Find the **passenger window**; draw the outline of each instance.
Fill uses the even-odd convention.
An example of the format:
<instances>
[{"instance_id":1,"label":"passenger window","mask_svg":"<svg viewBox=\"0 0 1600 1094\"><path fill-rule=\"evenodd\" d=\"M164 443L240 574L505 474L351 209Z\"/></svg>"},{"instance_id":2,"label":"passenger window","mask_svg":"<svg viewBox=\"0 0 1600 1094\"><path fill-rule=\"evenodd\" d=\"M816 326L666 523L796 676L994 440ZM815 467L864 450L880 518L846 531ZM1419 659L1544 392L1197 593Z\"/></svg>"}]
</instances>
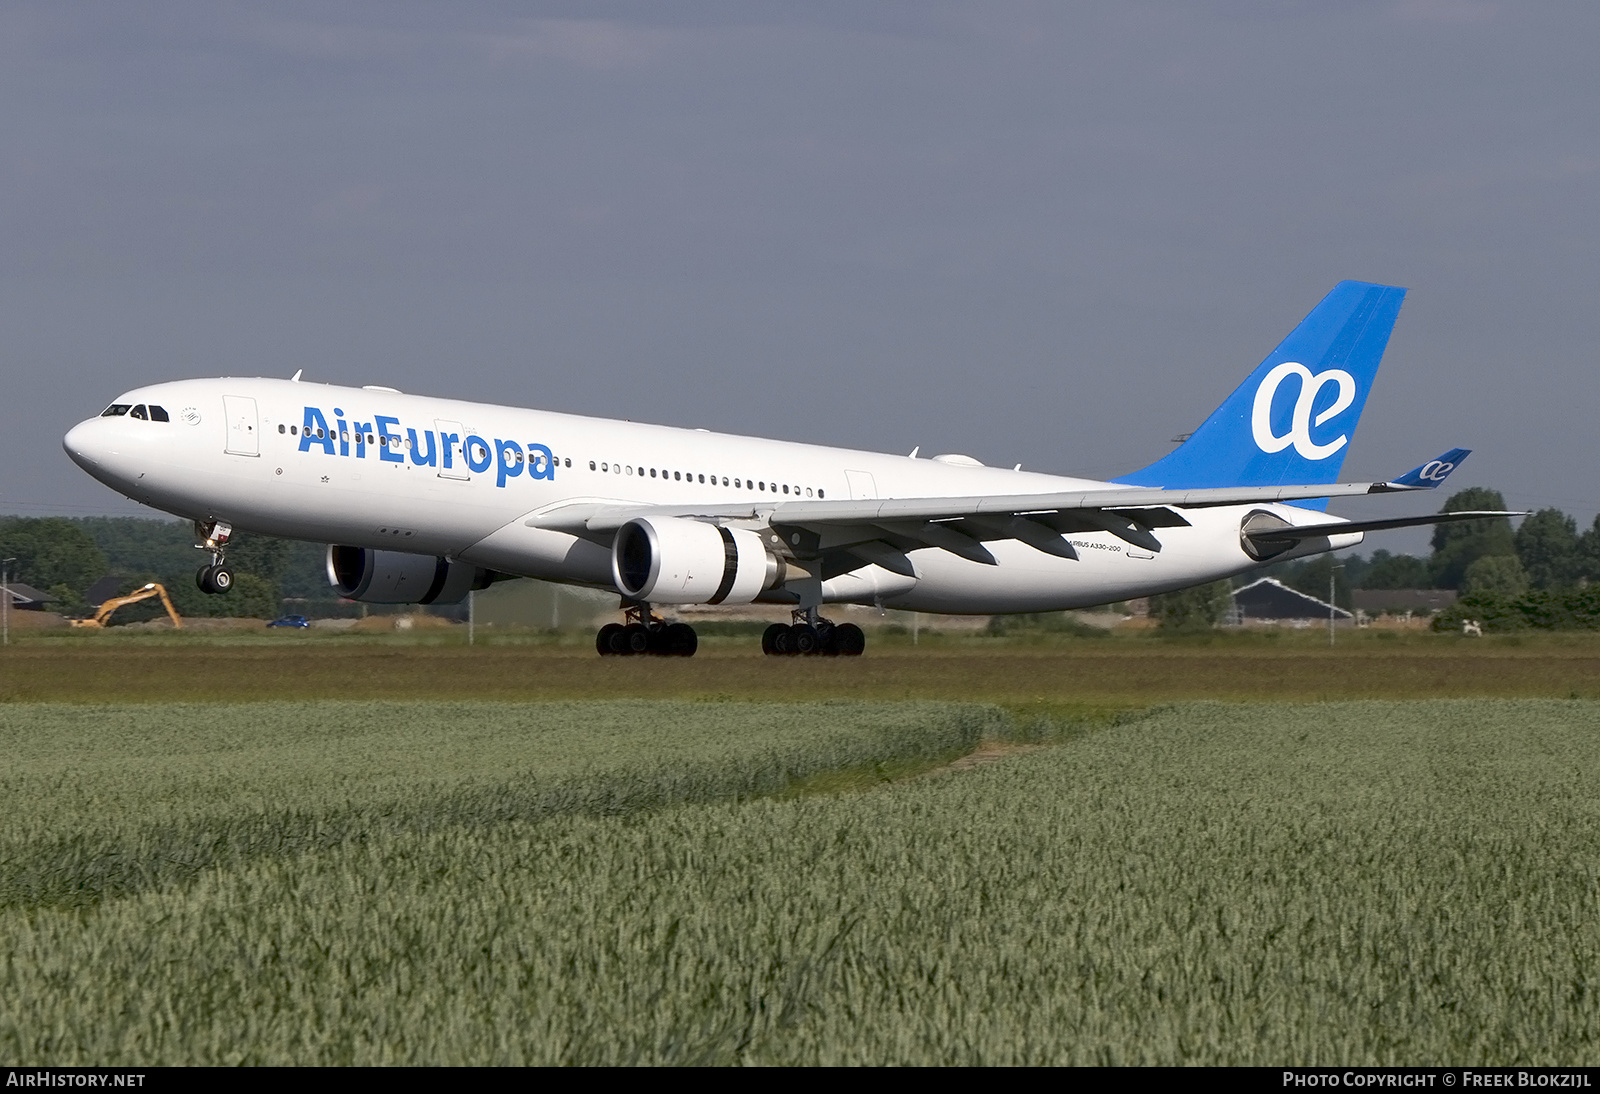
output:
<instances>
[{"instance_id":1,"label":"passenger window","mask_svg":"<svg viewBox=\"0 0 1600 1094\"><path fill-rule=\"evenodd\" d=\"M564 465L565 467L570 469L572 465L570 458L566 458Z\"/></svg>"},{"instance_id":2,"label":"passenger window","mask_svg":"<svg viewBox=\"0 0 1600 1094\"><path fill-rule=\"evenodd\" d=\"M596 465L595 461L590 460L589 463L589 467L591 471L596 471Z\"/></svg>"},{"instance_id":3,"label":"passenger window","mask_svg":"<svg viewBox=\"0 0 1600 1094\"><path fill-rule=\"evenodd\" d=\"M766 490L764 481L758 482L758 489L764 492Z\"/></svg>"},{"instance_id":4,"label":"passenger window","mask_svg":"<svg viewBox=\"0 0 1600 1094\"><path fill-rule=\"evenodd\" d=\"M149 408L150 416L150 420L158 422L169 422L170 420L168 413L163 407L151 404Z\"/></svg>"},{"instance_id":5,"label":"passenger window","mask_svg":"<svg viewBox=\"0 0 1600 1094\"><path fill-rule=\"evenodd\" d=\"M698 477L698 481L703 484L706 478L704 474L700 474Z\"/></svg>"},{"instance_id":6,"label":"passenger window","mask_svg":"<svg viewBox=\"0 0 1600 1094\"><path fill-rule=\"evenodd\" d=\"M657 470L654 468L650 468L650 477L657 477Z\"/></svg>"},{"instance_id":7,"label":"passenger window","mask_svg":"<svg viewBox=\"0 0 1600 1094\"><path fill-rule=\"evenodd\" d=\"M812 489L807 487L806 492L806 496L811 498L812 494Z\"/></svg>"},{"instance_id":8,"label":"passenger window","mask_svg":"<svg viewBox=\"0 0 1600 1094\"><path fill-rule=\"evenodd\" d=\"M278 426L278 432L281 434L285 434L287 430L284 424L280 423Z\"/></svg>"},{"instance_id":9,"label":"passenger window","mask_svg":"<svg viewBox=\"0 0 1600 1094\"><path fill-rule=\"evenodd\" d=\"M143 420L148 420L146 406L142 404L133 407L129 416L136 419Z\"/></svg>"},{"instance_id":10,"label":"passenger window","mask_svg":"<svg viewBox=\"0 0 1600 1094\"><path fill-rule=\"evenodd\" d=\"M600 470L603 472L609 472L609 464L603 461L600 466Z\"/></svg>"},{"instance_id":11,"label":"passenger window","mask_svg":"<svg viewBox=\"0 0 1600 1094\"><path fill-rule=\"evenodd\" d=\"M130 404L113 404L104 411L101 416L112 417L125 415L130 411Z\"/></svg>"},{"instance_id":12,"label":"passenger window","mask_svg":"<svg viewBox=\"0 0 1600 1094\"><path fill-rule=\"evenodd\" d=\"M675 481L681 481L682 476L680 472L674 472L673 477Z\"/></svg>"},{"instance_id":13,"label":"passenger window","mask_svg":"<svg viewBox=\"0 0 1600 1094\"><path fill-rule=\"evenodd\" d=\"M825 494L823 490L819 488L817 491L817 495L819 499L825 498Z\"/></svg>"}]
</instances>

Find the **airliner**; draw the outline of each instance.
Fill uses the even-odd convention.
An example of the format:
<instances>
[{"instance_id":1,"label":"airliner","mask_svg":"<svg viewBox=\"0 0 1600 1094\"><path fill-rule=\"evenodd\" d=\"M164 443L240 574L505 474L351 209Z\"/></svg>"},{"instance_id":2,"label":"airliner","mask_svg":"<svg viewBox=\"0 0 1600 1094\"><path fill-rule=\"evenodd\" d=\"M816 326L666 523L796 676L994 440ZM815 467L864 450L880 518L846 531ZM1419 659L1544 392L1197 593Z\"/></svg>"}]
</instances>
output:
<instances>
[{"instance_id":1,"label":"airliner","mask_svg":"<svg viewBox=\"0 0 1600 1094\"><path fill-rule=\"evenodd\" d=\"M1348 280L1338 284L1180 447L1140 470L1106 482L984 465L967 455L901 456L407 394L386 386L340 387L293 378L198 378L136 388L66 433L63 447L81 469L131 499L195 522L197 545L210 559L196 574L203 591L224 595L233 585L226 544L239 531L327 544L328 580L343 598L374 603L447 604L505 577L523 576L617 592L622 617L596 634L600 655L692 655L698 642L692 626L657 614L676 605L787 605L793 622L769 626L761 644L767 655L862 653L861 628L824 617L827 604L849 604L948 614L1032 613L1106 604L1216 581L1264 564L1355 546L1370 531L1508 514L1466 512L1352 521L1325 514L1329 498L1434 489L1468 453L1456 448L1390 481L1336 483L1406 290Z\"/></svg>"}]
</instances>

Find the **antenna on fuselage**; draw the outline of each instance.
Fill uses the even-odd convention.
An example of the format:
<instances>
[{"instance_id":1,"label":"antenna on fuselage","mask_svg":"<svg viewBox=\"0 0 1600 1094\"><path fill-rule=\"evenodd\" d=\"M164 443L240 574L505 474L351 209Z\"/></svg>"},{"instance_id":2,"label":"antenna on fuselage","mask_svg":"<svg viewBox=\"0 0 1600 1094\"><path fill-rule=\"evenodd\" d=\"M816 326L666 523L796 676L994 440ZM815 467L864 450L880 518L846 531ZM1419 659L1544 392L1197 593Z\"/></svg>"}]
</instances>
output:
<instances>
[{"instance_id":1,"label":"antenna on fuselage","mask_svg":"<svg viewBox=\"0 0 1600 1094\"><path fill-rule=\"evenodd\" d=\"M303 372L303 368L296 371L291 378L291 382L299 382Z\"/></svg>"}]
</instances>

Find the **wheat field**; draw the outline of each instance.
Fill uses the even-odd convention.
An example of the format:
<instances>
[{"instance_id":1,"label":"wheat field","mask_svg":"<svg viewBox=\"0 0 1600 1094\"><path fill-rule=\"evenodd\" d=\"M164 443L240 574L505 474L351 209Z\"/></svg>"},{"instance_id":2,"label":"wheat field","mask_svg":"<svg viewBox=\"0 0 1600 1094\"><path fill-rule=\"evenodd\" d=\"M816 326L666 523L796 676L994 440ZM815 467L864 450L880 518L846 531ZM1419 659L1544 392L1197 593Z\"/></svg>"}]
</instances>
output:
<instances>
[{"instance_id":1,"label":"wheat field","mask_svg":"<svg viewBox=\"0 0 1600 1094\"><path fill-rule=\"evenodd\" d=\"M0 1052L17 1063L795 1063L1596 1064L1600 1008L1600 803L1589 788L1600 757L1600 705L1573 700L1172 706L1069 731L1017 726L991 708L935 705L583 704L329 704L127 708L108 720L54 706L0 706L5 778L3 926L7 939ZM948 765L985 738L994 763ZM848 768L869 777L837 785L822 776ZM1055 739L1049 748L1005 745L1026 735Z\"/></svg>"}]
</instances>

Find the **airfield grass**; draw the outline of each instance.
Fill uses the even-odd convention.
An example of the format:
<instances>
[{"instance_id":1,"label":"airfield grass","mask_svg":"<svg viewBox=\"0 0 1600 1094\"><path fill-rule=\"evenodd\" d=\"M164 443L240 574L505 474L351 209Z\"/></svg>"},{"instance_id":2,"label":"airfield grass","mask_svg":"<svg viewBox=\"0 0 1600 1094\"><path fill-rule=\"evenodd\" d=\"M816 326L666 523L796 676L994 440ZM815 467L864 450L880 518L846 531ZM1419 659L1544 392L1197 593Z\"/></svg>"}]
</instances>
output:
<instances>
[{"instance_id":1,"label":"airfield grass","mask_svg":"<svg viewBox=\"0 0 1600 1094\"><path fill-rule=\"evenodd\" d=\"M1471 700L1171 705L1081 724L1026 725L987 706L950 704L541 703L0 704L6 817L0 819L1 1057L16 1063L803 1063L1600 1064L1600 803L1591 787L1600 757L1600 704L1588 700ZM835 771L867 772L875 790L829 784ZM948 763L986 738L992 763ZM1051 738L1054 747L1014 748L1020 738Z\"/></svg>"},{"instance_id":2,"label":"airfield grass","mask_svg":"<svg viewBox=\"0 0 1600 1094\"><path fill-rule=\"evenodd\" d=\"M1377 631L1341 632L1331 649L1323 632L1291 631L1165 638L1145 634L1097 639L1051 636L999 638L923 633L915 646L908 636L875 631L861 658L767 658L760 655L757 636L708 636L695 658L598 658L589 635L480 634L480 644L466 647L458 629L412 636L292 633L213 636L109 631L49 637L36 634L0 651L0 703L26 701L105 703L176 701L211 702L336 699L547 701L614 698L779 701L810 701L822 698L973 701L1063 711L1143 708L1153 703L1199 699L1253 701L1491 697L1600 697L1600 634L1540 634L1463 639L1458 636Z\"/></svg>"}]
</instances>

